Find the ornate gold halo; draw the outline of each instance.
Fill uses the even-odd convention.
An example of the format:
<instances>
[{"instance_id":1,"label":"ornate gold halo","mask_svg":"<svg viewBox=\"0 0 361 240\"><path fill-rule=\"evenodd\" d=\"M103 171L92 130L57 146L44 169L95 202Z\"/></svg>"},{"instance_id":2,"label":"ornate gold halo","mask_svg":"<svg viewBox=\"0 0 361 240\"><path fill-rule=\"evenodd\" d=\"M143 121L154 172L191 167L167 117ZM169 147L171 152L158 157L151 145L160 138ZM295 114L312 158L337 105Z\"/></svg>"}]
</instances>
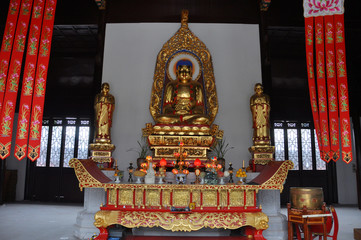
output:
<instances>
[{"instance_id":1,"label":"ornate gold halo","mask_svg":"<svg viewBox=\"0 0 361 240\"><path fill-rule=\"evenodd\" d=\"M183 60L188 60L193 63L192 64L192 80L197 81L198 81L201 75L202 69L201 63L198 58L194 53L187 51L181 51L174 54L174 55L170 57L166 65L166 69L168 78L173 81L176 80L176 65L178 61Z\"/></svg>"}]
</instances>

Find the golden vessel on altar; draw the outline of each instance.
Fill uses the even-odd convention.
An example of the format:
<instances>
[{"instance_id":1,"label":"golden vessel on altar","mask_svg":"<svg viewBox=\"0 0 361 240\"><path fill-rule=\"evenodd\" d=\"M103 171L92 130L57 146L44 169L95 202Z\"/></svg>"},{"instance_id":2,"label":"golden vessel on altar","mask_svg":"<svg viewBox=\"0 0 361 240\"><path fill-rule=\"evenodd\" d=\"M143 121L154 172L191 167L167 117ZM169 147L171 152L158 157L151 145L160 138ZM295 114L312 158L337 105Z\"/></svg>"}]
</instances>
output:
<instances>
[{"instance_id":1,"label":"golden vessel on altar","mask_svg":"<svg viewBox=\"0 0 361 240\"><path fill-rule=\"evenodd\" d=\"M322 205L324 201L323 190L322 188L318 187L291 187L290 190L290 194L291 206L292 208L301 209L305 206L307 209L312 210L317 210L322 208Z\"/></svg>"}]
</instances>

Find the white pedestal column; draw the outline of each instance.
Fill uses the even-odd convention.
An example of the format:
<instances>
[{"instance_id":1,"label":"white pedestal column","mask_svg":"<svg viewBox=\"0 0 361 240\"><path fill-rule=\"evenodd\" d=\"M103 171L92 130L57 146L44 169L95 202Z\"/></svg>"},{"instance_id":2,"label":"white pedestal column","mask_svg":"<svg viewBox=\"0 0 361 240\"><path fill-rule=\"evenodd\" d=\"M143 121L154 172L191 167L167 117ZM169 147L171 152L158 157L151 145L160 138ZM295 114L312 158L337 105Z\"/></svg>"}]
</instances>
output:
<instances>
[{"instance_id":1,"label":"white pedestal column","mask_svg":"<svg viewBox=\"0 0 361 240\"><path fill-rule=\"evenodd\" d=\"M260 190L257 195L258 200L258 204L261 204L262 208L262 212L264 212L269 218L269 228L263 231L263 236L268 240L288 240L288 234L287 217L281 213L280 202L280 190Z\"/></svg>"},{"instance_id":2,"label":"white pedestal column","mask_svg":"<svg viewBox=\"0 0 361 240\"><path fill-rule=\"evenodd\" d=\"M84 188L84 205L83 210L80 211L77 216L76 221L75 227L74 236L80 239L88 239L95 234L99 235L99 230L94 225L94 219L95 213L100 210L100 205L106 203L106 193L104 189L92 188ZM114 171L103 171L103 173L111 179L113 179Z\"/></svg>"},{"instance_id":3,"label":"white pedestal column","mask_svg":"<svg viewBox=\"0 0 361 240\"><path fill-rule=\"evenodd\" d=\"M74 235L80 239L88 239L95 234L99 234L99 230L94 225L94 217L95 213L99 211L101 203L105 204L105 193L104 189L92 188L84 188L84 208L78 214L76 220Z\"/></svg>"}]
</instances>

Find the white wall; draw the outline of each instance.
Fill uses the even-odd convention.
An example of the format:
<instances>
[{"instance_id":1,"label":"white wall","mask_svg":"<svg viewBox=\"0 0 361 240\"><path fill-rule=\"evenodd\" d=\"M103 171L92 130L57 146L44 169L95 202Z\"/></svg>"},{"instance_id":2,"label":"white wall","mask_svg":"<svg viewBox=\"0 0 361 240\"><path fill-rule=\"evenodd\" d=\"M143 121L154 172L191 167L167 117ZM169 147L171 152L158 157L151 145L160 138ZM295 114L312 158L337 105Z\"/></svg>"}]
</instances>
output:
<instances>
[{"instance_id":1,"label":"white wall","mask_svg":"<svg viewBox=\"0 0 361 240\"><path fill-rule=\"evenodd\" d=\"M137 141L141 136L141 129L145 127L145 123L154 122L149 111L150 98L157 55L163 45L181 26L177 23L135 23L131 24L107 24L106 31L103 72L103 82L110 82L110 93L115 96L116 104L114 115L112 131L112 142L117 146L112 156L117 159L121 169L126 169L130 162L136 163L137 153L133 152L126 152L128 148L137 147ZM189 28L205 43L212 55L219 105L219 111L214 123L219 125L223 129L226 140L235 148L227 153L226 162L232 161L236 168L241 167L242 160L247 160L251 157L248 149L252 144L251 114L249 108L249 100L253 92L254 84L261 81L261 70L258 25L232 24L189 24Z\"/></svg>"},{"instance_id":2,"label":"white wall","mask_svg":"<svg viewBox=\"0 0 361 240\"><path fill-rule=\"evenodd\" d=\"M341 204L353 204L351 205L357 204L358 200L357 195L357 190L356 163L355 140L354 136L354 132L352 129L353 156L354 158L351 163L347 164L340 159L336 163L337 184L338 192L338 203ZM351 124L351 130L353 127Z\"/></svg>"}]
</instances>

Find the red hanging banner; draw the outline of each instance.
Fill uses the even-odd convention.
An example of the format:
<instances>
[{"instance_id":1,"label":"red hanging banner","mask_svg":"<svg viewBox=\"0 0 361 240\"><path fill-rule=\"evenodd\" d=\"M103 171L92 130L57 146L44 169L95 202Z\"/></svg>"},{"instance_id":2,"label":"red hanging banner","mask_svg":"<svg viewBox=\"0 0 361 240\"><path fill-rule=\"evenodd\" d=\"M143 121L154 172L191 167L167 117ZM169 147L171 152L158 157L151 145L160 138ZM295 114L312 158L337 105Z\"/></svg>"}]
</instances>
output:
<instances>
[{"instance_id":1,"label":"red hanging banner","mask_svg":"<svg viewBox=\"0 0 361 240\"><path fill-rule=\"evenodd\" d=\"M18 16L20 7L20 0L14 0L10 1L7 19L1 48L0 57L0 114L1 112L2 104L4 96L8 71L9 63L12 50L14 36L17 23Z\"/></svg>"},{"instance_id":2,"label":"red hanging banner","mask_svg":"<svg viewBox=\"0 0 361 240\"><path fill-rule=\"evenodd\" d=\"M351 130L351 127L349 113L349 106L348 87L346 67L345 45L344 24L344 19L343 15L335 15L334 17L336 29L336 39L335 43L336 51L337 79L338 83L339 103L340 122L341 130L342 156L342 160L347 163L351 163L352 159Z\"/></svg>"},{"instance_id":3,"label":"red hanging banner","mask_svg":"<svg viewBox=\"0 0 361 240\"><path fill-rule=\"evenodd\" d=\"M315 81L314 66L313 58L314 58L313 52L314 40L314 21L313 17L309 17L311 18L305 18L305 27L306 49L306 55L307 65L308 79L309 91L312 113L314 121L314 125L316 132L319 147L321 155L323 153L322 149L322 142L321 138L319 118L318 109L317 97Z\"/></svg>"},{"instance_id":4,"label":"red hanging banner","mask_svg":"<svg viewBox=\"0 0 361 240\"><path fill-rule=\"evenodd\" d=\"M315 17L315 27L316 55L317 77L317 83L319 110L319 116L321 132L322 148L323 153L321 155L322 159L327 162L331 161L330 154L329 134L328 123L328 108L327 101L326 82L325 78L324 55L325 57L324 50L324 34L323 21L323 17Z\"/></svg>"},{"instance_id":5,"label":"red hanging banner","mask_svg":"<svg viewBox=\"0 0 361 240\"><path fill-rule=\"evenodd\" d=\"M318 77L319 111L320 115L321 127L322 144L327 143L326 136L327 111L329 113L330 139L330 157L336 162L341 154L339 147L340 138L339 129L341 129L342 159L347 163L352 162L352 152L351 133L349 111L348 90L346 68L344 32L344 0L304 0L303 3L305 19L316 18L316 53ZM327 110L326 93L323 69L326 58L327 74L328 110ZM321 23L323 18L325 21L325 40L321 39L323 32ZM328 152L326 146L322 146L324 152ZM326 57L323 48L324 41L326 49ZM309 55L309 52L306 47L307 60ZM330 161L325 155L323 160ZM310 88L310 95L312 95L311 86ZM314 121L318 120L314 116ZM306 32L308 25L306 23Z\"/></svg>"},{"instance_id":6,"label":"red hanging banner","mask_svg":"<svg viewBox=\"0 0 361 240\"><path fill-rule=\"evenodd\" d=\"M339 132L338 104L337 93L337 86L335 65L335 61L334 30L334 25L333 16L328 15L324 17L325 23L325 42L326 56L327 84L328 96L329 118L329 122L331 153L330 155L333 161L337 161L340 155Z\"/></svg>"},{"instance_id":7,"label":"red hanging banner","mask_svg":"<svg viewBox=\"0 0 361 240\"><path fill-rule=\"evenodd\" d=\"M0 117L0 158L4 159L10 155L10 151L12 134L13 121L15 110L17 96L18 86L19 81L22 62L29 22L32 6L33 0L22 0L21 7L15 34L14 43L11 56L11 60L8 77L7 76L6 90L3 102L3 105Z\"/></svg>"},{"instance_id":8,"label":"red hanging banner","mask_svg":"<svg viewBox=\"0 0 361 240\"><path fill-rule=\"evenodd\" d=\"M32 102L33 89L36 67L37 63L38 49L41 29L42 25L44 5L45 0L35 0L33 10L30 29L29 34L26 59L23 77L23 83L20 102L19 109L18 121L16 134L15 152L14 154L17 159L21 160L26 157L30 117L31 106Z\"/></svg>"},{"instance_id":9,"label":"red hanging banner","mask_svg":"<svg viewBox=\"0 0 361 240\"><path fill-rule=\"evenodd\" d=\"M34 91L32 106L31 119L30 130L29 149L28 156L30 160L35 161L39 157L40 153L41 129L42 125L43 109L45 97L45 91L47 75L50 53L52 36L53 32L54 19L56 6L56 0L47 0L44 15L39 52L38 61Z\"/></svg>"}]
</instances>

